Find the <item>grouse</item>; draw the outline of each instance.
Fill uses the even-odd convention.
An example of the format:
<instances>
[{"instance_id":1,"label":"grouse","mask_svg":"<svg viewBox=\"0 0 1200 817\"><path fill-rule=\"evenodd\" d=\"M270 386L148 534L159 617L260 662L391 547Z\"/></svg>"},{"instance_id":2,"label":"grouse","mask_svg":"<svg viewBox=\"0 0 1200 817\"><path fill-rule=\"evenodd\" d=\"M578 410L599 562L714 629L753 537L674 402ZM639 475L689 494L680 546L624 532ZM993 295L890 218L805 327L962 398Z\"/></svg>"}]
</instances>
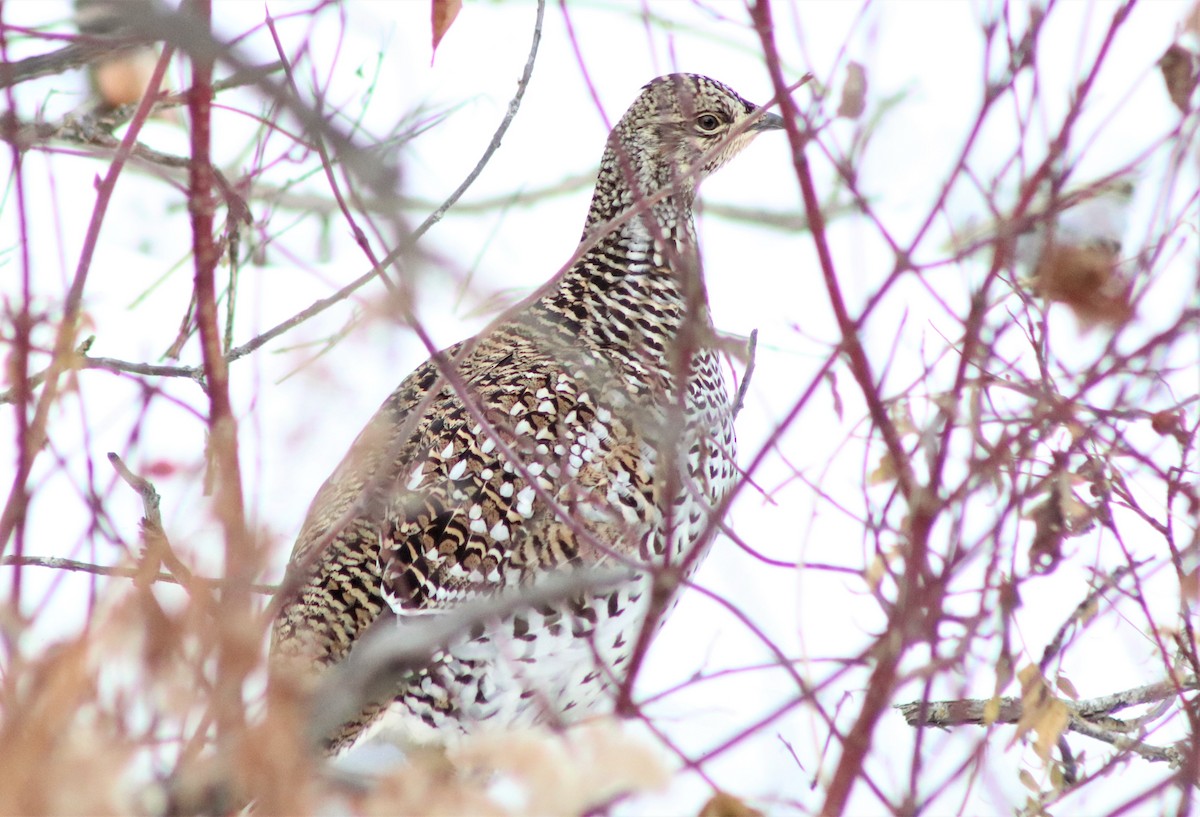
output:
<instances>
[{"instance_id":1,"label":"grouse","mask_svg":"<svg viewBox=\"0 0 1200 817\"><path fill-rule=\"evenodd\" d=\"M696 74L671 74L649 82L608 137L579 249L559 274L476 336L455 344L414 370L387 399L314 498L292 554L271 643L276 672L317 675L342 661L367 631L450 614L474 600L533 586L543 577L599 566L625 567L632 579L579 593L560 603L534 605L459 633L421 669L403 673L387 696L323 737L330 752L352 745L386 713L397 718L406 740L423 743L483 728L567 722L612 708L650 609L653 579L675 569L675 588L697 566L710 545L736 474L733 418L709 312L692 217L697 184L743 149L761 131L783 127L781 117L763 113L721 82Z\"/></svg>"}]
</instances>

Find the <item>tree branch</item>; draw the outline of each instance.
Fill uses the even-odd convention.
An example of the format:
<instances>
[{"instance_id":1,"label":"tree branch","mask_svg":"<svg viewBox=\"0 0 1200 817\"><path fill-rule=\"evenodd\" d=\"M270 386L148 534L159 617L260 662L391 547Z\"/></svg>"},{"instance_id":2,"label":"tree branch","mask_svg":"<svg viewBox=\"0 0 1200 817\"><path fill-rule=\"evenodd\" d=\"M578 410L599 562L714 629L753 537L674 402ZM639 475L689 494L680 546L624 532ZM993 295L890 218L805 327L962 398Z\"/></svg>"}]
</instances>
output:
<instances>
[{"instance_id":1,"label":"tree branch","mask_svg":"<svg viewBox=\"0 0 1200 817\"><path fill-rule=\"evenodd\" d=\"M1129 707L1175 698L1187 692L1200 690L1200 681L1194 676L1177 681L1169 680L1137 687L1099 697L1075 701L1063 700L1070 714L1069 730L1132 751L1152 761L1165 761L1176 767L1182 763L1184 754L1174 747L1156 747L1131 738L1129 733L1137 731L1138 726L1110 716L1114 713ZM917 728L932 726L944 728L966 725L1016 724L1024 712L1021 697L1004 697L997 699L962 699L932 702L916 701L895 705L910 726ZM989 718L988 708L994 710L995 718Z\"/></svg>"}]
</instances>

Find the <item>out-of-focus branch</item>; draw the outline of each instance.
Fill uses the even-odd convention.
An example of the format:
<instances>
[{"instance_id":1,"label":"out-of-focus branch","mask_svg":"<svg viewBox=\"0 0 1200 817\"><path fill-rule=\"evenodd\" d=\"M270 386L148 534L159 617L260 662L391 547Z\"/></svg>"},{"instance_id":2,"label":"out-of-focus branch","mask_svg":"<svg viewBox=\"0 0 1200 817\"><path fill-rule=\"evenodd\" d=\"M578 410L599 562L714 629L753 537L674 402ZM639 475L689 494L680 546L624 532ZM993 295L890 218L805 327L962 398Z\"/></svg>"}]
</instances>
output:
<instances>
[{"instance_id":1,"label":"out-of-focus branch","mask_svg":"<svg viewBox=\"0 0 1200 817\"><path fill-rule=\"evenodd\" d=\"M97 564L78 560L56 557L24 556L25 557L5 556L0 559L0 566L11 567L36 567L112 577L138 579L146 576L142 567L127 567ZM187 581L193 586L203 586L215 589L231 588L236 584L230 580L191 575ZM273 595L279 587L275 585L253 583L237 585L239 589L262 595ZM161 571L149 576L150 581L182 585L186 584L175 575Z\"/></svg>"},{"instance_id":2,"label":"out-of-focus branch","mask_svg":"<svg viewBox=\"0 0 1200 817\"><path fill-rule=\"evenodd\" d=\"M594 184L596 170L567 176L561 181L547 186L455 203L454 210L458 215L488 213L516 207L529 207L542 204L547 200L588 189ZM702 205L705 216L768 227L791 233L807 231L808 219L794 211L774 210L707 201ZM293 191L265 184L256 184L251 192L253 200L266 202L277 208L320 214L334 214L339 208L335 200L325 196ZM373 213L387 214L397 210L429 210L441 205L425 199L402 196L376 198L360 198L355 204L362 210ZM830 216L850 211L846 205L833 205L823 208Z\"/></svg>"},{"instance_id":3,"label":"out-of-focus branch","mask_svg":"<svg viewBox=\"0 0 1200 817\"><path fill-rule=\"evenodd\" d=\"M633 571L609 568L574 572L564 576L556 576L532 586L482 599L438 615L399 619L393 614L383 615L356 641L347 658L328 672L314 696L311 709L310 734L317 742L373 703L388 700L395 692L397 682L407 674L427 666L434 654L476 626L497 619L503 619L523 610L555 604L580 594L618 585L631 579Z\"/></svg>"},{"instance_id":4,"label":"out-of-focus branch","mask_svg":"<svg viewBox=\"0 0 1200 817\"><path fill-rule=\"evenodd\" d=\"M152 41L152 37L145 35L127 35L119 37L97 37L77 38L69 44L55 51L8 62L0 62L0 90L23 82L45 76L57 75L69 70L82 67L116 55Z\"/></svg>"}]
</instances>

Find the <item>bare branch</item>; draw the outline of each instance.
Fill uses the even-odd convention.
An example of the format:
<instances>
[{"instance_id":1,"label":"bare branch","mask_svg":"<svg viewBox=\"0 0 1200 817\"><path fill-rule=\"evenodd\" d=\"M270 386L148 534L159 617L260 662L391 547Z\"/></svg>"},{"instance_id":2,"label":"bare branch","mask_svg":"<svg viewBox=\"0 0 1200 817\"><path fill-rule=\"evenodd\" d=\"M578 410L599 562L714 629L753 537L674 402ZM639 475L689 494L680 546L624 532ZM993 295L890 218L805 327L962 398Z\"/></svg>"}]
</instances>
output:
<instances>
[{"instance_id":1,"label":"bare branch","mask_svg":"<svg viewBox=\"0 0 1200 817\"><path fill-rule=\"evenodd\" d=\"M1165 681L1133 688L1100 697L1075 701L1063 700L1071 715L1068 730L1110 743L1120 749L1128 749L1152 761L1165 761L1176 767L1182 764L1183 754L1175 748L1151 746L1128 736L1137 727L1110 716L1115 712L1130 707L1178 697L1185 693L1200 690L1200 683L1195 676L1177 681ZM964 725L1016 724L1021 718L1024 711L1021 697L1004 697L995 699L966 699L932 702L917 701L895 705L910 726L919 728L929 726L945 728Z\"/></svg>"},{"instance_id":2,"label":"bare branch","mask_svg":"<svg viewBox=\"0 0 1200 817\"><path fill-rule=\"evenodd\" d=\"M59 557L13 556L0 557L0 566L17 567L27 566L87 573L96 575L140 580L144 575L143 568L100 565L88 562ZM185 582L172 573L158 572L151 577L153 581L181 585L192 583L214 589L230 589L236 586L232 580L191 575ZM260 584L236 584L237 589L270 596L278 590L278 585Z\"/></svg>"}]
</instances>

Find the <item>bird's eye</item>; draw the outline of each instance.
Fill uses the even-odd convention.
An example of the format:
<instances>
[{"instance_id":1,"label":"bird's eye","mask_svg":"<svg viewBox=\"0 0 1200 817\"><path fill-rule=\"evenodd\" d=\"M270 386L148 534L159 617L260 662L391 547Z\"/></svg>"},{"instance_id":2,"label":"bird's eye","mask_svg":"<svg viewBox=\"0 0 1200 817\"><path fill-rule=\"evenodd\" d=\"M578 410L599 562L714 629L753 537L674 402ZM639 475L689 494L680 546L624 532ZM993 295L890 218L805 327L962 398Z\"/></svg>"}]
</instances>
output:
<instances>
[{"instance_id":1,"label":"bird's eye","mask_svg":"<svg viewBox=\"0 0 1200 817\"><path fill-rule=\"evenodd\" d=\"M721 124L721 119L717 116L710 113L706 113L697 117L696 122L698 128L704 132L712 132L718 129Z\"/></svg>"}]
</instances>

